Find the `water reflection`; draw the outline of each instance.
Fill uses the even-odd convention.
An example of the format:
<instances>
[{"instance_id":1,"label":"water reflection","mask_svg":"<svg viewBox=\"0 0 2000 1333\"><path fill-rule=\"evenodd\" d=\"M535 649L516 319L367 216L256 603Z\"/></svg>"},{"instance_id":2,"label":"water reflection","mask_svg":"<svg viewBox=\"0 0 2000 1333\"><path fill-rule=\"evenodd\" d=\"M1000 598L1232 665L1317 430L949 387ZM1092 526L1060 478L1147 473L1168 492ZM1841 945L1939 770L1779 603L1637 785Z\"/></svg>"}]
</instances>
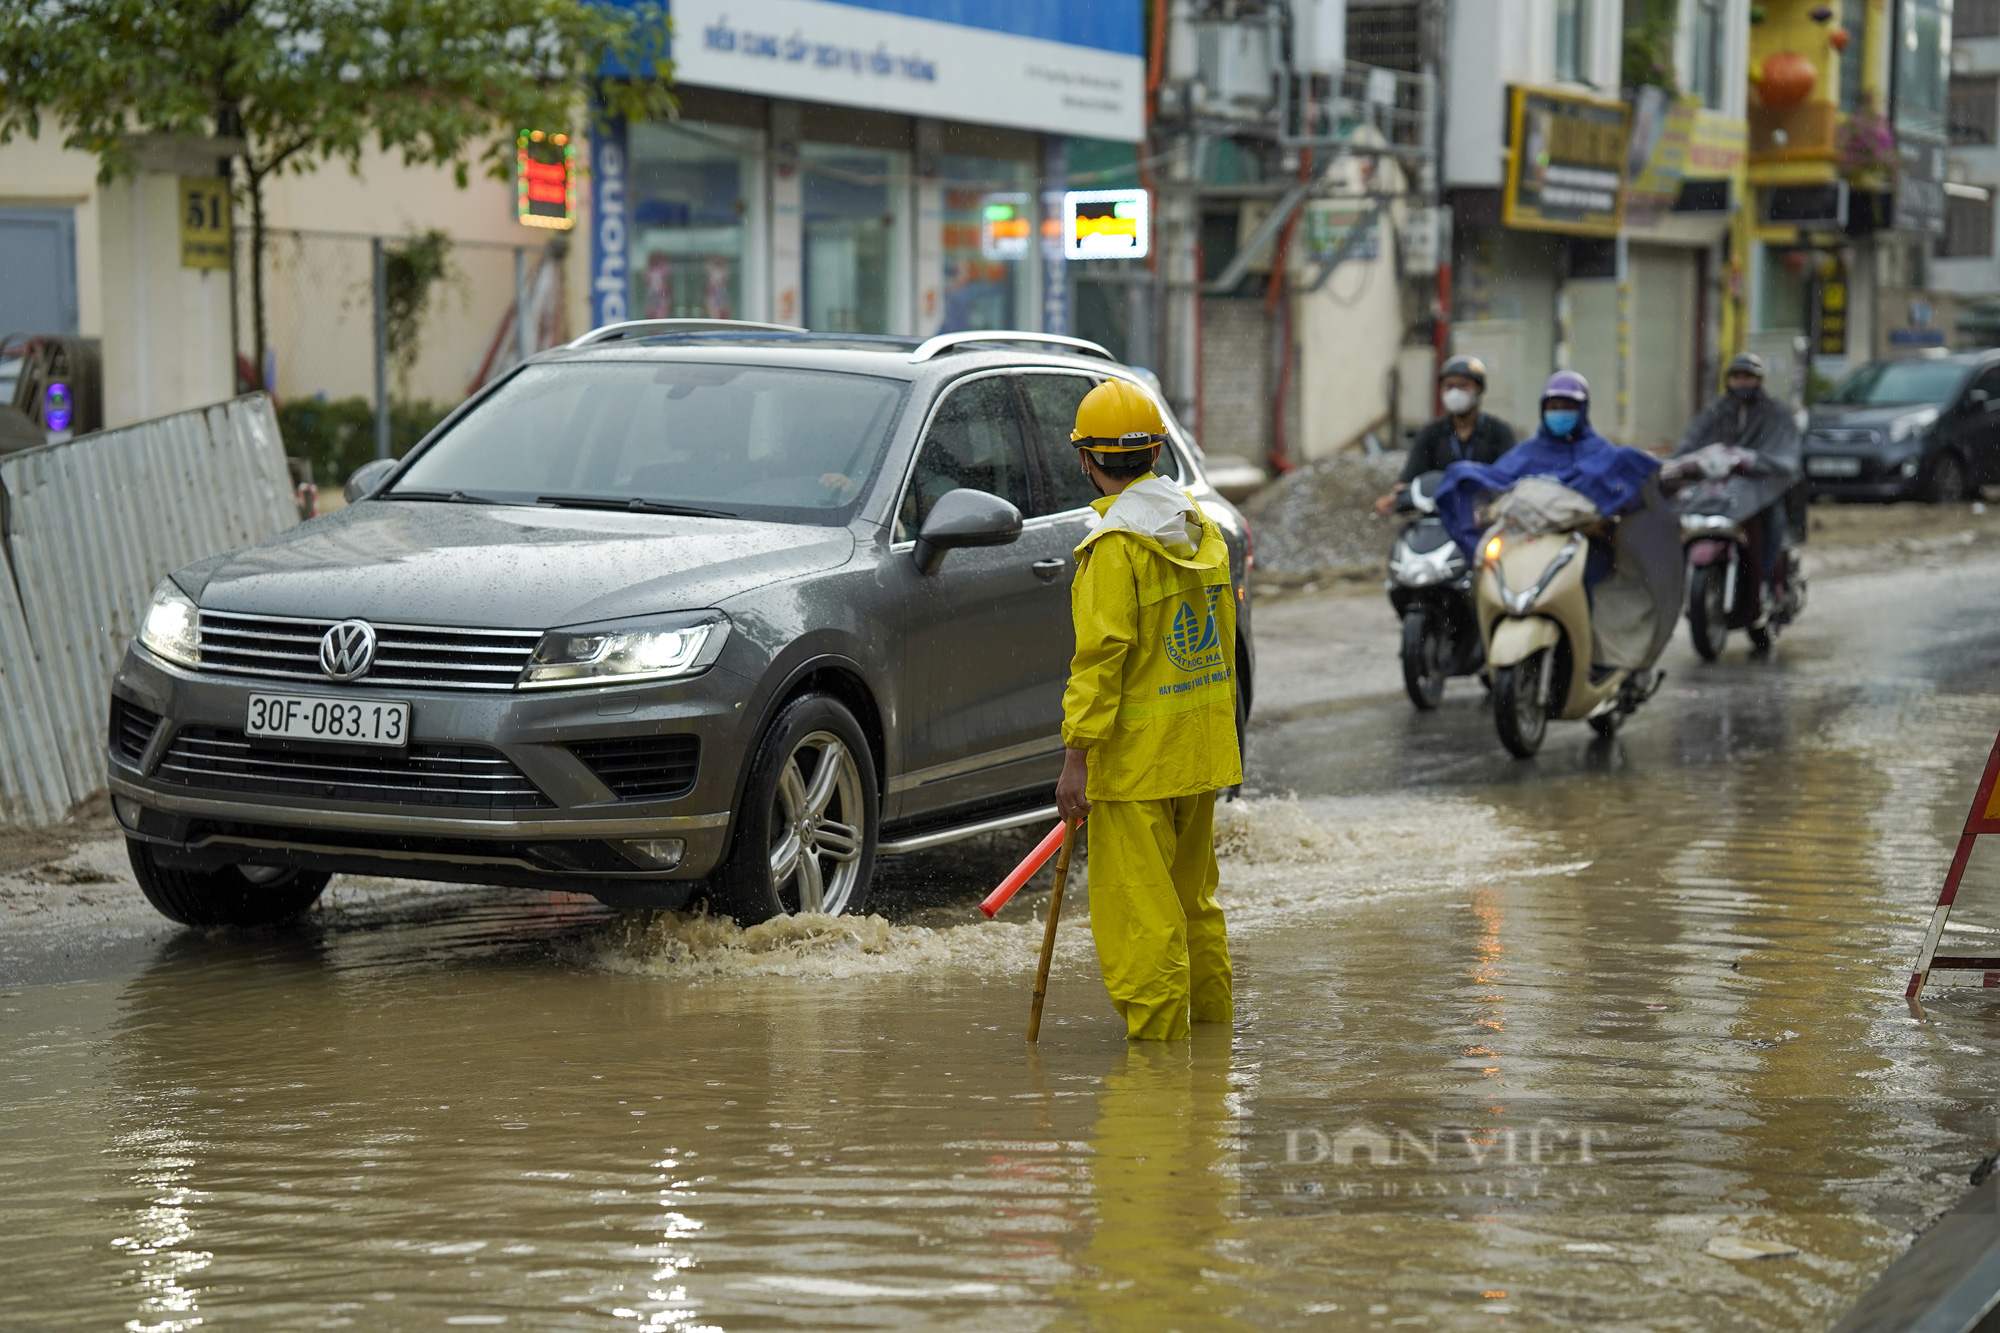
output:
<instances>
[{"instance_id":1,"label":"water reflection","mask_svg":"<svg viewBox=\"0 0 2000 1333\"><path fill-rule=\"evenodd\" d=\"M1238 1131L1230 1107L1230 1033L1204 1024L1189 1043L1132 1043L1121 1050L1103 1080L1091 1140L1091 1195L1094 1213L1075 1279L1062 1289L1063 1303L1074 1310L1073 1326L1103 1330L1236 1329L1256 1326L1238 1321L1236 1308L1255 1275L1227 1256L1234 1247L1238 1211L1232 1145Z\"/></svg>"}]
</instances>

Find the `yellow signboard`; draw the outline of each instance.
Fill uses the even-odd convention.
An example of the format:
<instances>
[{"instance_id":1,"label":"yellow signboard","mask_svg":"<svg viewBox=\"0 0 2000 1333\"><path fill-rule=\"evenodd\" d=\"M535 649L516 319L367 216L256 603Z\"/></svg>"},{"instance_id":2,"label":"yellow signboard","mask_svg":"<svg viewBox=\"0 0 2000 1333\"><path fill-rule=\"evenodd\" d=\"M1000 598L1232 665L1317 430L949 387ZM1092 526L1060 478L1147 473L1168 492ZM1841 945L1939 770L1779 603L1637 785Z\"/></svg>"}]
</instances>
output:
<instances>
[{"instance_id":1,"label":"yellow signboard","mask_svg":"<svg viewBox=\"0 0 2000 1333\"><path fill-rule=\"evenodd\" d=\"M1684 173L1687 177L1702 179L1739 179L1747 162L1748 126L1744 120L1728 117L1703 108L1697 112L1688 145Z\"/></svg>"},{"instance_id":2,"label":"yellow signboard","mask_svg":"<svg viewBox=\"0 0 2000 1333\"><path fill-rule=\"evenodd\" d=\"M221 177L181 177L179 181L181 267L200 269L229 269L232 263L233 239L229 183Z\"/></svg>"},{"instance_id":3,"label":"yellow signboard","mask_svg":"<svg viewBox=\"0 0 2000 1333\"><path fill-rule=\"evenodd\" d=\"M1507 227L1609 237L1617 233L1623 213L1629 112L1623 103L1602 101L1549 90L1516 87L1511 90L1511 149L1503 194L1503 221Z\"/></svg>"}]
</instances>

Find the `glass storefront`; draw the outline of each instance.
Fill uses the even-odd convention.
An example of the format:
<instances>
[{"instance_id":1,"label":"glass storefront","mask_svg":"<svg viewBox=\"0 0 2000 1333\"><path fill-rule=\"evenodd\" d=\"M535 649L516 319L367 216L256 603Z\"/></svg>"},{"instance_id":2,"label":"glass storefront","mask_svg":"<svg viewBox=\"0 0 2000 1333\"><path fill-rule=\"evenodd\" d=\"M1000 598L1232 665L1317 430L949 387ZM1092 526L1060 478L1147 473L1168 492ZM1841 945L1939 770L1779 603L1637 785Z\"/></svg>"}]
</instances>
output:
<instances>
[{"instance_id":1,"label":"glass storefront","mask_svg":"<svg viewBox=\"0 0 2000 1333\"><path fill-rule=\"evenodd\" d=\"M763 134L737 126L683 123L633 125L629 132L631 209L630 310L633 318L746 318L746 257L754 250L752 234Z\"/></svg>"},{"instance_id":2,"label":"glass storefront","mask_svg":"<svg viewBox=\"0 0 2000 1333\"><path fill-rule=\"evenodd\" d=\"M899 256L899 232L907 179L906 153L808 142L801 145L803 200L803 302L806 326L815 330L864 333L894 333Z\"/></svg>"},{"instance_id":3,"label":"glass storefront","mask_svg":"<svg viewBox=\"0 0 2000 1333\"><path fill-rule=\"evenodd\" d=\"M939 168L943 183L943 221L944 305L940 331L1031 328L1039 316L1034 307L1034 265L1038 239L1032 165L1027 162L947 153L940 157Z\"/></svg>"}]
</instances>

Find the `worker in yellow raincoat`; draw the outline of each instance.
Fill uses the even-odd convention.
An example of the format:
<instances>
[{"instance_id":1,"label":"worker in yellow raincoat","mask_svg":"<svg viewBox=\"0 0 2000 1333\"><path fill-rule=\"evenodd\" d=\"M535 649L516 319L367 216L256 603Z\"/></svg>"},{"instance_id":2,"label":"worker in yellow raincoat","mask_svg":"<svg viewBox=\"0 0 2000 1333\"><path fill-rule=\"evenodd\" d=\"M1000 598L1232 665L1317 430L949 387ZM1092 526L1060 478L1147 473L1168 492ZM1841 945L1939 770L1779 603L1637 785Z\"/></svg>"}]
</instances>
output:
<instances>
[{"instance_id":1,"label":"worker in yellow raincoat","mask_svg":"<svg viewBox=\"0 0 2000 1333\"><path fill-rule=\"evenodd\" d=\"M1083 469L1104 496L1093 504L1101 520L1076 551L1078 566L1071 597L1077 647L1063 704L1066 757L1056 796L1065 820L1088 816L1090 919L1108 991L1132 1038L1174 1040L1189 1036L1190 1021L1227 1022L1233 1018L1231 972L1213 843L1214 794L1242 781L1235 709L1235 609L1222 533L1186 492L1151 471L1166 436L1158 405L1141 388L1112 378L1094 388L1079 405L1073 437Z\"/></svg>"}]
</instances>

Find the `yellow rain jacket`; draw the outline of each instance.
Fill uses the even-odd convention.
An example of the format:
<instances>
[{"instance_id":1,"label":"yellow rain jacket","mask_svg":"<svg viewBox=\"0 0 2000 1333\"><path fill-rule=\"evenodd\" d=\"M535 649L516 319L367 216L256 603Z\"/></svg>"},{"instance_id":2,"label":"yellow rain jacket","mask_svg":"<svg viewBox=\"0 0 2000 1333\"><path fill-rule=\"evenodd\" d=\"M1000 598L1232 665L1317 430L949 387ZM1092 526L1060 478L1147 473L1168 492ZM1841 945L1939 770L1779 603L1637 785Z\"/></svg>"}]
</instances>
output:
<instances>
[{"instance_id":1,"label":"yellow rain jacket","mask_svg":"<svg viewBox=\"0 0 2000 1333\"><path fill-rule=\"evenodd\" d=\"M1220 531L1185 491L1151 474L1119 494L1093 502L1103 521L1076 549L1078 569L1071 589L1076 648L1064 701L1063 743L1090 752L1086 796L1093 801L1156 800L1216 791L1242 781L1236 727L1234 661L1236 613L1226 546ZM1179 515L1188 510L1200 519L1199 531Z\"/></svg>"}]
</instances>

